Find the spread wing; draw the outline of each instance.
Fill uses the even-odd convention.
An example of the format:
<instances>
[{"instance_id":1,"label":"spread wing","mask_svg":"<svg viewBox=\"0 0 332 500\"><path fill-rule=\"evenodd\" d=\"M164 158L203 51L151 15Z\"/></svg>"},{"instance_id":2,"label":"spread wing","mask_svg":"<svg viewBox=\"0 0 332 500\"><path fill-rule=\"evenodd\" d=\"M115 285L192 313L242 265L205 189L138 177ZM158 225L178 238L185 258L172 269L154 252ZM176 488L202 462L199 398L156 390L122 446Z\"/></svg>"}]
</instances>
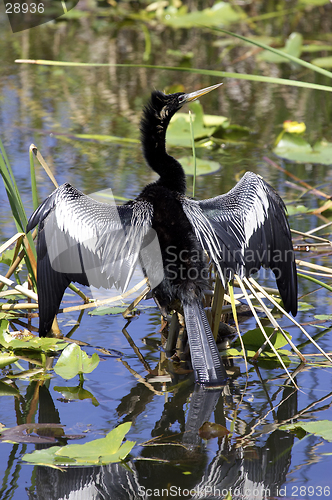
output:
<instances>
[{"instance_id":1,"label":"spread wing","mask_svg":"<svg viewBox=\"0 0 332 500\"><path fill-rule=\"evenodd\" d=\"M116 206L96 201L66 183L55 190L32 215L28 223L27 232L39 224L37 247L37 282L39 302L39 315L40 319L39 334L44 336L50 330L53 319L58 310L64 291L71 281L86 285L108 288L115 286L124 292L139 260L150 280L151 287L155 286L163 279L163 269L158 240L151 226L153 212L152 205L144 201L134 201L126 205Z\"/></svg>"},{"instance_id":2,"label":"spread wing","mask_svg":"<svg viewBox=\"0 0 332 500\"><path fill-rule=\"evenodd\" d=\"M247 172L234 188L227 193L216 197L198 202L186 199L184 209L195 231L197 237L211 258L216 264L224 284L235 273L244 276L255 272L262 266L272 269L275 275L280 294L287 312L291 311L294 316L297 312L297 278L294 254L289 226L285 211L285 205L274 189L259 176L251 172Z\"/></svg>"}]
</instances>

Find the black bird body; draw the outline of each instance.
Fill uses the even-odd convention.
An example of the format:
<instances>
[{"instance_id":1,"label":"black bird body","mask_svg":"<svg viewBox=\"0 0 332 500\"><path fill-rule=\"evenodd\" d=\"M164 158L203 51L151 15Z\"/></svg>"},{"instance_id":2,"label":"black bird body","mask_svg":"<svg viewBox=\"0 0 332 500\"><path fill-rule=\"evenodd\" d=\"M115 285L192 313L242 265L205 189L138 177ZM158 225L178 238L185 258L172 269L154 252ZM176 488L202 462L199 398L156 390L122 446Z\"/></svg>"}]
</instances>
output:
<instances>
[{"instance_id":1,"label":"black bird body","mask_svg":"<svg viewBox=\"0 0 332 500\"><path fill-rule=\"evenodd\" d=\"M57 312L65 289L72 280L82 284L125 289L139 260L149 280L153 297L164 315L181 304L184 312L196 381L202 384L217 385L225 382L226 374L201 302L202 292L207 288L208 264L206 253L214 263L225 286L234 274L247 275L263 266L271 268L276 275L277 283L286 311L297 312L297 284L295 264L289 227L283 202L274 190L262 178L249 171L229 193L208 200L196 201L185 196L186 186L185 174L179 162L166 152L165 139L167 127L172 116L184 104L219 86L218 85L189 94L180 93L168 95L155 91L143 112L141 127L143 152L149 166L161 176L157 181L146 186L135 200L118 207L97 202L67 184L62 185L49 196L29 219L27 232L39 223L37 250L37 279L40 317L39 334L43 337L50 330L54 316Z\"/></svg>"}]
</instances>

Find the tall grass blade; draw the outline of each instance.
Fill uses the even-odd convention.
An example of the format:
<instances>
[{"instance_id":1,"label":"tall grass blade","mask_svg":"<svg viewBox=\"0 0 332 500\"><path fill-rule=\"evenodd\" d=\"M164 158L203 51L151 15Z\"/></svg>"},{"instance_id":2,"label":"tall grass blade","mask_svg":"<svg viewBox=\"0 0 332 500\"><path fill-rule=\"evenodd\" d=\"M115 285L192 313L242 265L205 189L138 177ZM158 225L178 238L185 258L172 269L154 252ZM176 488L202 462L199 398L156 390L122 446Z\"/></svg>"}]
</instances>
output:
<instances>
[{"instance_id":1,"label":"tall grass blade","mask_svg":"<svg viewBox=\"0 0 332 500\"><path fill-rule=\"evenodd\" d=\"M189 111L190 126L191 138L192 147L193 159L194 166L193 179L193 192L192 196L195 197L196 177L196 152L195 148L194 131L193 123L192 118L192 114L190 110Z\"/></svg>"},{"instance_id":2,"label":"tall grass blade","mask_svg":"<svg viewBox=\"0 0 332 500\"><path fill-rule=\"evenodd\" d=\"M32 191L33 207L35 211L38 208L39 204L37 187L36 180L34 164L33 153L31 146L30 146L29 150L30 168L31 188Z\"/></svg>"},{"instance_id":3,"label":"tall grass blade","mask_svg":"<svg viewBox=\"0 0 332 500\"><path fill-rule=\"evenodd\" d=\"M83 67L112 67L145 68L158 70L179 71L202 75L229 78L240 79L265 83L279 84L316 90L332 92L332 86L323 85L306 82L259 75L237 73L233 72L227 72L216 70L210 70L194 68L178 67L142 64L124 64L102 63L85 63L43 60L18 59L14 62L21 63L56 66Z\"/></svg>"},{"instance_id":4,"label":"tall grass blade","mask_svg":"<svg viewBox=\"0 0 332 500\"><path fill-rule=\"evenodd\" d=\"M305 329L289 314L282 308L278 302L273 299L273 297L268 294L251 276L249 280L253 285L256 288L278 309L295 325L299 328L310 341L324 356L328 361L332 363L332 360L326 352L319 346Z\"/></svg>"},{"instance_id":5,"label":"tall grass blade","mask_svg":"<svg viewBox=\"0 0 332 500\"><path fill-rule=\"evenodd\" d=\"M303 274L299 272L297 272L298 277L299 276L315 283L331 292L332 292L332 286L329 285L311 276Z\"/></svg>"},{"instance_id":6,"label":"tall grass blade","mask_svg":"<svg viewBox=\"0 0 332 500\"><path fill-rule=\"evenodd\" d=\"M233 283L231 280L228 285L229 289L229 295L231 300L231 304L234 321L235 323L238 336L241 346L243 353L245 363L246 373L247 379L249 375L247 359L245 351L245 349L242 337L240 332L237 315L234 293Z\"/></svg>"},{"instance_id":7,"label":"tall grass blade","mask_svg":"<svg viewBox=\"0 0 332 500\"><path fill-rule=\"evenodd\" d=\"M243 284L241 278L237 277L238 282L242 291L251 310L259 327L267 342L269 346L275 354L279 361L281 365L282 366L292 382L293 382L294 386L298 389L298 387L292 376L285 365L281 357L278 352L274 347L266 333L262 324L251 301L247 292Z\"/></svg>"},{"instance_id":8,"label":"tall grass blade","mask_svg":"<svg viewBox=\"0 0 332 500\"><path fill-rule=\"evenodd\" d=\"M241 40L245 42L259 47L270 52L278 55L307 68L315 72L322 74L327 77L332 78L332 73L329 71L313 64L303 60L295 56L293 56L283 51L269 46L259 41L250 39L250 38L237 34L221 28L213 27L209 27L214 31L218 31Z\"/></svg>"},{"instance_id":9,"label":"tall grass blade","mask_svg":"<svg viewBox=\"0 0 332 500\"><path fill-rule=\"evenodd\" d=\"M16 181L1 139L0 140L0 148L1 152L0 157L0 173L3 179L8 198L11 208L13 216L18 232L25 232L27 222L27 218ZM25 253L25 262L34 287L36 286L34 268L30 261L29 254L35 261L36 256L36 252L31 234L27 234L27 238L23 240L23 246Z\"/></svg>"},{"instance_id":10,"label":"tall grass blade","mask_svg":"<svg viewBox=\"0 0 332 500\"><path fill-rule=\"evenodd\" d=\"M285 333L273 316L264 303L260 297L256 292L254 288L250 283L246 277L245 278L244 276L243 281L261 305L266 315L270 321L274 328L278 329L285 339L290 345L294 351L299 357L304 364L306 360L302 353L300 352L292 341Z\"/></svg>"}]
</instances>

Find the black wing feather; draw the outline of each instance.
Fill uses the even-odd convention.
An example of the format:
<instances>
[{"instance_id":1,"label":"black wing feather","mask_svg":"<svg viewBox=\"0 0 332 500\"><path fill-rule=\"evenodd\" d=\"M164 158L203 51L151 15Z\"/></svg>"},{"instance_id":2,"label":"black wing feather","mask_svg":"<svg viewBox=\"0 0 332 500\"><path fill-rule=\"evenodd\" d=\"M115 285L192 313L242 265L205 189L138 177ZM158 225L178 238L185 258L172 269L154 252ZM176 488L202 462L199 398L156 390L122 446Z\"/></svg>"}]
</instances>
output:
<instances>
[{"instance_id":1,"label":"black wing feather","mask_svg":"<svg viewBox=\"0 0 332 500\"><path fill-rule=\"evenodd\" d=\"M152 206L145 202L136 201L126 205L116 206L98 202L66 183L55 190L32 215L27 226L27 233L39 223L37 247L37 284L39 301L40 335L46 335L51 327L54 317L57 312L66 287L73 281L85 285L92 285L98 287L110 288L114 285L118 288L125 289L139 260L144 240L151 229Z\"/></svg>"},{"instance_id":2,"label":"black wing feather","mask_svg":"<svg viewBox=\"0 0 332 500\"><path fill-rule=\"evenodd\" d=\"M277 285L286 311L296 315L297 311L297 277L294 253L292 245L290 229L286 215L284 203L274 189L259 176L251 172L247 172L234 188L227 193L213 198L197 202L192 200L188 200L186 213L197 235L211 259L215 262L224 283L234 273L247 276L256 271L262 266L272 269L276 277ZM217 237L219 245L219 250L211 251L212 246L211 239ZM205 220L205 227L212 228L207 237L202 235L201 228ZM197 222L199 209L200 227Z\"/></svg>"}]
</instances>

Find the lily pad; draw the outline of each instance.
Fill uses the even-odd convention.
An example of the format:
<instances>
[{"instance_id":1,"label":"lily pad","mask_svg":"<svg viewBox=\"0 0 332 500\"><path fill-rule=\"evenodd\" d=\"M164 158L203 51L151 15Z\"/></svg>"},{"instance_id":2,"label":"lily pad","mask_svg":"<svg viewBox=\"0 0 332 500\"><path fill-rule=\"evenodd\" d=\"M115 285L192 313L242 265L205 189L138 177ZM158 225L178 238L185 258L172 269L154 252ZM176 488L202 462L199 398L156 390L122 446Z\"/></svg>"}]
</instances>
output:
<instances>
[{"instance_id":1,"label":"lily pad","mask_svg":"<svg viewBox=\"0 0 332 500\"><path fill-rule=\"evenodd\" d=\"M41 337L36 337L32 334L28 336L22 338L18 338L17 334L11 334L3 330L2 332L0 329L0 344L9 349L36 349L43 352L54 351L60 351L66 347L69 344L60 339Z\"/></svg>"},{"instance_id":2,"label":"lily pad","mask_svg":"<svg viewBox=\"0 0 332 500\"><path fill-rule=\"evenodd\" d=\"M8 349L32 349L37 350L42 352L57 351L64 349L68 344L61 339L51 338L41 338L37 337L32 334L25 335L24 333L18 333L16 332L13 334L7 332L6 329L8 325L8 321L2 320L0 323L0 344Z\"/></svg>"},{"instance_id":3,"label":"lily pad","mask_svg":"<svg viewBox=\"0 0 332 500\"><path fill-rule=\"evenodd\" d=\"M84 435L65 435L63 428L63 425L50 423L29 423L27 424L22 424L11 428L5 429L0 432L0 439L6 442L38 444L54 443L60 439L77 439L85 437Z\"/></svg>"},{"instance_id":4,"label":"lily pad","mask_svg":"<svg viewBox=\"0 0 332 500\"><path fill-rule=\"evenodd\" d=\"M240 144L244 142L247 142L250 134L250 129L247 127L234 124L228 125L226 123L222 126L219 126L212 135L213 140L216 142Z\"/></svg>"},{"instance_id":5,"label":"lily pad","mask_svg":"<svg viewBox=\"0 0 332 500\"><path fill-rule=\"evenodd\" d=\"M314 318L322 321L332 321L332 316L331 314L327 315L326 314L322 314L320 315L315 315Z\"/></svg>"},{"instance_id":6,"label":"lily pad","mask_svg":"<svg viewBox=\"0 0 332 500\"><path fill-rule=\"evenodd\" d=\"M216 129L216 126L205 126L203 109L200 103L197 101L190 104L189 108L192 113L191 116L187 113L176 113L172 119L167 130L167 144L173 146L192 147L192 138L190 120L192 121L193 127L194 139L197 140L203 138L210 137ZM222 124L225 120L221 120Z\"/></svg>"},{"instance_id":7,"label":"lily pad","mask_svg":"<svg viewBox=\"0 0 332 500\"><path fill-rule=\"evenodd\" d=\"M209 174L217 172L222 167L219 163L211 160L207 160L196 158L196 176ZM183 157L179 159L179 163L180 162L187 176L188 175L194 175L194 160L192 156L186 156L188 157Z\"/></svg>"},{"instance_id":8,"label":"lily pad","mask_svg":"<svg viewBox=\"0 0 332 500\"><path fill-rule=\"evenodd\" d=\"M9 384L2 381L0 381L0 396L20 396L20 393L18 389Z\"/></svg>"},{"instance_id":9,"label":"lily pad","mask_svg":"<svg viewBox=\"0 0 332 500\"><path fill-rule=\"evenodd\" d=\"M296 214L307 213L311 211L312 209L303 205L287 205L287 212L289 216L292 216Z\"/></svg>"},{"instance_id":10,"label":"lily pad","mask_svg":"<svg viewBox=\"0 0 332 500\"><path fill-rule=\"evenodd\" d=\"M265 341L265 338L259 328L256 328L245 333L242 338L245 348L245 352L248 359L252 358ZM287 342L281 333L278 330L271 341L272 344L278 352L286 366L290 365L289 351L281 348L287 344ZM272 350L268 344L260 355L257 362L262 366L266 366L270 368L274 366L279 367L280 363L275 354ZM233 343L232 348L226 350L226 354L230 356L243 356L243 351L239 339L238 339ZM269 337L274 329L271 327L266 327L265 331ZM285 332L290 339L292 337L286 332Z\"/></svg>"},{"instance_id":11,"label":"lily pad","mask_svg":"<svg viewBox=\"0 0 332 500\"><path fill-rule=\"evenodd\" d=\"M113 315L117 314L121 314L127 310L128 306L112 306L114 307L108 306L102 306L90 311L89 310L89 315L94 316Z\"/></svg>"},{"instance_id":12,"label":"lily pad","mask_svg":"<svg viewBox=\"0 0 332 500\"><path fill-rule=\"evenodd\" d=\"M17 357L10 353L0 353L0 368L1 368L17 361L18 359Z\"/></svg>"},{"instance_id":13,"label":"lily pad","mask_svg":"<svg viewBox=\"0 0 332 500\"><path fill-rule=\"evenodd\" d=\"M61 393L62 397L69 401L80 400L91 399L92 404L96 407L99 406L99 403L92 393L86 390L80 385L79 385L75 387L69 387L65 386L61 387L59 386L55 386L54 389L55 391Z\"/></svg>"},{"instance_id":14,"label":"lily pad","mask_svg":"<svg viewBox=\"0 0 332 500\"><path fill-rule=\"evenodd\" d=\"M223 425L211 422L204 422L202 426L199 429L198 433L201 438L206 440L217 437L223 437L231 433L230 432L226 427L223 426Z\"/></svg>"},{"instance_id":15,"label":"lily pad","mask_svg":"<svg viewBox=\"0 0 332 500\"><path fill-rule=\"evenodd\" d=\"M265 337L264 336L259 328L255 328L255 329L247 331L242 337L243 342L245 347L257 349L261 347L265 341ZM277 349L287 345L287 342L282 334L278 330L271 340L272 345ZM266 334L269 336L274 332L274 328L270 327L266 327L265 330ZM233 344L233 346L241 346L240 341L238 338ZM291 335L285 332L287 336L291 339ZM271 350L268 345L265 350Z\"/></svg>"},{"instance_id":16,"label":"lily pad","mask_svg":"<svg viewBox=\"0 0 332 500\"><path fill-rule=\"evenodd\" d=\"M323 438L328 441L332 441L332 421L328 420L322 420L320 421L316 421L310 422L300 421L292 424L288 424L280 426L280 430L290 430L292 431L300 428L307 432Z\"/></svg>"},{"instance_id":17,"label":"lily pad","mask_svg":"<svg viewBox=\"0 0 332 500\"><path fill-rule=\"evenodd\" d=\"M279 50L295 57L299 57L302 50L302 46L303 38L301 34L294 32L288 38L286 42L284 47ZM290 60L275 53L268 50L263 50L257 57L258 60L260 60L272 63L276 63L291 62Z\"/></svg>"},{"instance_id":18,"label":"lily pad","mask_svg":"<svg viewBox=\"0 0 332 500\"><path fill-rule=\"evenodd\" d=\"M76 344L71 344L64 349L61 355L54 368L54 371L64 379L70 379L74 377L79 374L87 373L91 373L97 366L99 362L99 356L95 353L90 357Z\"/></svg>"},{"instance_id":19,"label":"lily pad","mask_svg":"<svg viewBox=\"0 0 332 500\"><path fill-rule=\"evenodd\" d=\"M327 56L329 57L325 57L315 58L315 59L311 61L311 63L317 66L328 69L332 68L332 56Z\"/></svg>"},{"instance_id":20,"label":"lily pad","mask_svg":"<svg viewBox=\"0 0 332 500\"><path fill-rule=\"evenodd\" d=\"M298 163L310 163L328 165L332 165L332 144L327 141L323 140L316 142L313 147L302 137L296 134L284 133L281 139L273 150L276 155L286 160Z\"/></svg>"},{"instance_id":21,"label":"lily pad","mask_svg":"<svg viewBox=\"0 0 332 500\"><path fill-rule=\"evenodd\" d=\"M216 26L220 25L225 26L238 21L241 19L246 17L239 7L236 10L228 3L220 1L214 4L214 6L200 11L195 11L180 15L179 11L172 15L170 15L168 11L164 21L166 24L175 28L190 28L198 25L211 26Z\"/></svg>"},{"instance_id":22,"label":"lily pad","mask_svg":"<svg viewBox=\"0 0 332 500\"><path fill-rule=\"evenodd\" d=\"M56 446L45 450L37 450L32 453L23 455L22 459L33 464L44 465L57 468L63 466L80 465L105 465L111 463L119 462L125 459L135 444L133 441L127 441L121 445L124 437L131 427L131 423L127 422L118 426L107 434L105 438L97 439L81 445L77 444L68 445L63 447Z\"/></svg>"}]
</instances>

